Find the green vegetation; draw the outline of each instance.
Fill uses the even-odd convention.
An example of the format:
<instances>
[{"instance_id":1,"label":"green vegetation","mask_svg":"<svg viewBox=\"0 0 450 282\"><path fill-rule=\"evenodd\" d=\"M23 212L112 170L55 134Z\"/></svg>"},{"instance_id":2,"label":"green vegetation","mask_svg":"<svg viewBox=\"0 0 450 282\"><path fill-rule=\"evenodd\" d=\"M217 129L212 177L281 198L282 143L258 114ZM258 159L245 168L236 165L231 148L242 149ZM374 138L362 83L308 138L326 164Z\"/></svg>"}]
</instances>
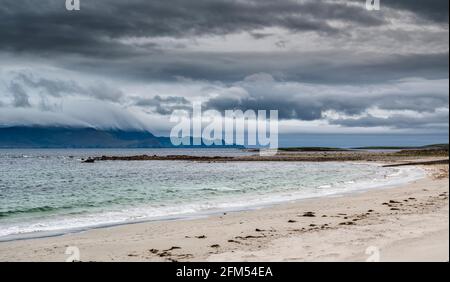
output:
<instances>
[{"instance_id":1,"label":"green vegetation","mask_svg":"<svg viewBox=\"0 0 450 282\"><path fill-rule=\"evenodd\" d=\"M280 151L297 152L324 152L331 151L329 152L336 151L349 151L348 149L329 147L288 147L286 148L281 148L277 149Z\"/></svg>"},{"instance_id":2,"label":"green vegetation","mask_svg":"<svg viewBox=\"0 0 450 282\"><path fill-rule=\"evenodd\" d=\"M399 150L394 154L405 156L413 156L411 155L420 156L448 156L449 146L448 144L431 144L433 145L419 146L421 147L395 146L376 146L362 147L347 149L343 148L327 147L294 147L280 148L279 151L292 152L345 152L357 150Z\"/></svg>"},{"instance_id":3,"label":"green vegetation","mask_svg":"<svg viewBox=\"0 0 450 282\"><path fill-rule=\"evenodd\" d=\"M447 150L448 152L449 148L449 144L432 144L434 145L429 145L421 147L420 148L420 149L424 149L441 150Z\"/></svg>"},{"instance_id":4,"label":"green vegetation","mask_svg":"<svg viewBox=\"0 0 450 282\"><path fill-rule=\"evenodd\" d=\"M415 147L408 147L390 146L369 146L367 147L359 147L353 148L351 149L360 150L397 150L410 149L417 148Z\"/></svg>"},{"instance_id":5,"label":"green vegetation","mask_svg":"<svg viewBox=\"0 0 450 282\"><path fill-rule=\"evenodd\" d=\"M361 150L447 150L447 152L449 148L449 144L433 144L431 145L421 146L417 147L405 146L378 146L360 147L354 148L352 149Z\"/></svg>"}]
</instances>

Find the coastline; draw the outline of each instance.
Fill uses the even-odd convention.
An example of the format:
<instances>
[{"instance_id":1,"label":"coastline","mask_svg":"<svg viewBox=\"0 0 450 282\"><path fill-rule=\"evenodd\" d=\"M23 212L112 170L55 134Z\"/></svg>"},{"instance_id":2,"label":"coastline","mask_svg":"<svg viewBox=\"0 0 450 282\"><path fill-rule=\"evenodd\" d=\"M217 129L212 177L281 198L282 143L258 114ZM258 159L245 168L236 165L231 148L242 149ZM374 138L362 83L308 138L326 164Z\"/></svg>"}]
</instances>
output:
<instances>
[{"instance_id":1,"label":"coastline","mask_svg":"<svg viewBox=\"0 0 450 282\"><path fill-rule=\"evenodd\" d=\"M3 236L0 236L0 242L8 242L35 239L49 238L84 232L91 230L127 225L143 223L171 221L178 220L192 220L229 213L242 212L274 207L285 204L329 197L339 197L359 193L363 193L375 189L387 189L398 186L407 184L413 181L426 177L425 170L417 166L399 167L396 175L385 175L385 179L369 179L352 183L343 183L339 186L334 187L334 191L329 192L316 195L311 194L307 195L302 192L284 194L279 192L267 195L253 202L240 199L233 203L227 203L227 207L218 207L211 209L207 209L184 213L172 214L157 216L140 219L96 224L77 227L55 229L51 230L30 232ZM350 162L344 162L356 165L367 165L381 168L386 166L386 163L372 162ZM325 163L339 164L343 162L337 162L334 161ZM219 201L217 205L221 206ZM336 191L336 189L343 191Z\"/></svg>"},{"instance_id":2,"label":"coastline","mask_svg":"<svg viewBox=\"0 0 450 282\"><path fill-rule=\"evenodd\" d=\"M128 224L90 230L79 233L70 233L63 236L4 242L0 242L0 261L64 261L69 257L65 253L67 247L72 246L79 248L82 261L267 261L363 261L367 258L366 251L368 247L373 246L380 250L381 260L444 261L448 259L448 165L441 166L435 165L424 168L429 172L427 177L402 186L386 189L375 189L337 196L305 199L291 203L285 203L259 209L227 213L189 220L156 221ZM435 172L442 168L447 169L447 175L436 177Z\"/></svg>"}]
</instances>

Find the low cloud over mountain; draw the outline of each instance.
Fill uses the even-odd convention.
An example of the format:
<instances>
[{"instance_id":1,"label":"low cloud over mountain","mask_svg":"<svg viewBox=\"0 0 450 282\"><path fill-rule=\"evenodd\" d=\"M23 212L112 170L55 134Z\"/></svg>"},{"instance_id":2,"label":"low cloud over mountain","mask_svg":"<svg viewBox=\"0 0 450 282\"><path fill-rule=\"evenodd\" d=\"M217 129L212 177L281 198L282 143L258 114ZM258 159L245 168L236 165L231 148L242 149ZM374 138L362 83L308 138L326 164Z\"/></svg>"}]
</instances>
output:
<instances>
[{"instance_id":1,"label":"low cloud over mountain","mask_svg":"<svg viewBox=\"0 0 450 282\"><path fill-rule=\"evenodd\" d=\"M0 36L0 125L69 125L99 128L143 129L166 134L171 126L167 117L175 110L189 110L192 101L202 101L205 109L280 110L280 132L371 132L448 134L448 49L448 1L381 1L381 11L367 11L363 0L310 1L306 0L226 0L158 1L136 0L127 1L111 0L82 1L82 11L65 11L64 1L3 0L0 6L1 29Z\"/></svg>"}]
</instances>

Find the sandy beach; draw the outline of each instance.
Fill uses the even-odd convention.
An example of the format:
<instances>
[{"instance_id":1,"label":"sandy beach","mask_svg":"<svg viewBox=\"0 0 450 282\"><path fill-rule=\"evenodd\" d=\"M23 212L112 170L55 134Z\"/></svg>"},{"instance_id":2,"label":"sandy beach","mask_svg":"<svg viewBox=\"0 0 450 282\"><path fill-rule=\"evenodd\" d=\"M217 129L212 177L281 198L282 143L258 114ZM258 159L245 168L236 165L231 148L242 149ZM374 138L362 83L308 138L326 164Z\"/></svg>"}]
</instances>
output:
<instances>
[{"instance_id":1,"label":"sandy beach","mask_svg":"<svg viewBox=\"0 0 450 282\"><path fill-rule=\"evenodd\" d=\"M378 189L352 194L303 200L255 210L229 213L199 219L140 223L98 229L55 237L6 242L0 243L0 261L65 261L70 257L66 252L68 247L75 247L80 251L80 261L365 261L369 260L392 261L449 261L449 201L448 165L423 166L427 173L427 177L403 186Z\"/></svg>"},{"instance_id":2,"label":"sandy beach","mask_svg":"<svg viewBox=\"0 0 450 282\"><path fill-rule=\"evenodd\" d=\"M145 264L146 276L193 280L224 280L305 278L297 264L273 263L273 273L267 273L273 262L449 262L449 151L450 81L449 0L418 1L352 0L167 0L41 0L0 0L0 262L73 262L65 265L84 265L88 262L159 262ZM427 279L440 272L410 269L397 271L405 280L405 273L416 276L426 271ZM346 280L356 272L338 265L331 275L342 273ZM365 273L391 276L387 272L369 270ZM314 277L323 277L324 271L315 271Z\"/></svg>"}]
</instances>

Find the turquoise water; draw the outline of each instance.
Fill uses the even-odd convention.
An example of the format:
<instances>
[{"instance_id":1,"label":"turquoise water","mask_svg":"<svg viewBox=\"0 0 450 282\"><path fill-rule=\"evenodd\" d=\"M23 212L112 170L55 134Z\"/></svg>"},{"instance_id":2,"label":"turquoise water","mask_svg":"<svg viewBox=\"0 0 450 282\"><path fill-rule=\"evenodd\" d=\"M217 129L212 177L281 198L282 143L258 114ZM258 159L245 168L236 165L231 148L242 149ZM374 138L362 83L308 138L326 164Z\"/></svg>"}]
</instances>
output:
<instances>
[{"instance_id":1,"label":"turquoise water","mask_svg":"<svg viewBox=\"0 0 450 282\"><path fill-rule=\"evenodd\" d=\"M96 155L115 155L152 154L167 155L180 154L203 155L244 155L249 153L238 150L193 150L176 150L0 150L0 239L84 229L144 220L178 218L203 215L221 211L238 210L298 199L330 195L349 192L413 180L421 176L421 172L414 168L385 168L372 164L277 162L252 162L222 163L167 161L97 162L93 164L80 163L80 158Z\"/></svg>"}]
</instances>

